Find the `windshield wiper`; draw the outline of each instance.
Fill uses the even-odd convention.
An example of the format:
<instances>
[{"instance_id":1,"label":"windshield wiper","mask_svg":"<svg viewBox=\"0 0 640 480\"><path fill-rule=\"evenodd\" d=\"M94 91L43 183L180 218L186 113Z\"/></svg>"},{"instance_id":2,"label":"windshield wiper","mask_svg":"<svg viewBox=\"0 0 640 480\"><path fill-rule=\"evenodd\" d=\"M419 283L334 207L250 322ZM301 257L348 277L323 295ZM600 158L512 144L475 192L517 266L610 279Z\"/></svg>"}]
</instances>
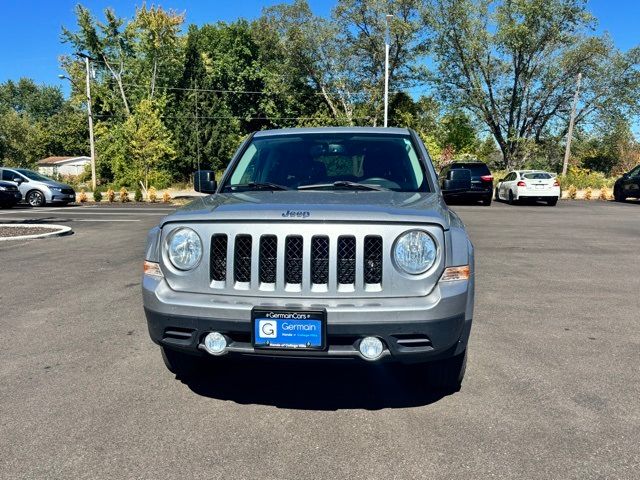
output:
<instances>
[{"instance_id":1,"label":"windshield wiper","mask_svg":"<svg viewBox=\"0 0 640 480\"><path fill-rule=\"evenodd\" d=\"M290 190L287 187L277 184L269 182L251 182L244 184L237 184L227 185L224 190L231 189L236 189L259 190Z\"/></svg>"},{"instance_id":2,"label":"windshield wiper","mask_svg":"<svg viewBox=\"0 0 640 480\"><path fill-rule=\"evenodd\" d=\"M336 188L358 190L363 190L380 191L389 190L386 188L381 186L347 181L338 181L331 183L323 183L299 186L298 190L326 189L332 188Z\"/></svg>"}]
</instances>

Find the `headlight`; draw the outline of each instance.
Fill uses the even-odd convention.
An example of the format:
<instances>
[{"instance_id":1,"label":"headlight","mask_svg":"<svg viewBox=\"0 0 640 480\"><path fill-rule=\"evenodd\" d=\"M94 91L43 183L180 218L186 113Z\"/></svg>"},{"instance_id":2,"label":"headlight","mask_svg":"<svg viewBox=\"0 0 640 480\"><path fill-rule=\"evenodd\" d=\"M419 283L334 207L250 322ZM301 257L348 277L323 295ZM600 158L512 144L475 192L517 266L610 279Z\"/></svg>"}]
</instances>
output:
<instances>
[{"instance_id":1,"label":"headlight","mask_svg":"<svg viewBox=\"0 0 640 480\"><path fill-rule=\"evenodd\" d=\"M425 272L434 264L437 254L437 248L435 243L431 236L425 232L417 230L413 230L405 233L398 237L395 244L394 251L394 258L397 266L402 270L410 274L417 275Z\"/></svg>"},{"instance_id":2,"label":"headlight","mask_svg":"<svg viewBox=\"0 0 640 480\"><path fill-rule=\"evenodd\" d=\"M8 189L7 188L2 186L0 186L0 191L4 191Z\"/></svg>"},{"instance_id":3,"label":"headlight","mask_svg":"<svg viewBox=\"0 0 640 480\"><path fill-rule=\"evenodd\" d=\"M171 262L178 270L190 270L196 267L199 263L201 259L203 250L201 240L195 231L189 228L178 228L170 234L168 242L168 255Z\"/></svg>"},{"instance_id":4,"label":"headlight","mask_svg":"<svg viewBox=\"0 0 640 480\"><path fill-rule=\"evenodd\" d=\"M60 192L63 190L59 187L49 187L50 190L58 192Z\"/></svg>"}]
</instances>

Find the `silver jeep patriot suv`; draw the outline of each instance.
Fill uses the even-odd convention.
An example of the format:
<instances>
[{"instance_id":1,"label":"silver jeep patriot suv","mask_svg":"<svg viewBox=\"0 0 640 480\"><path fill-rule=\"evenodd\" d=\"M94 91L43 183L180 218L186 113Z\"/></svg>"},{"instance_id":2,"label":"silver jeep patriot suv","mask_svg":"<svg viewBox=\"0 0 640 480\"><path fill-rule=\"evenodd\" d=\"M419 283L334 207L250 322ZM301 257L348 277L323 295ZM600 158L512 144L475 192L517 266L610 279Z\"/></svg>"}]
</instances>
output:
<instances>
[{"instance_id":1,"label":"silver jeep patriot suv","mask_svg":"<svg viewBox=\"0 0 640 480\"><path fill-rule=\"evenodd\" d=\"M166 367L181 377L206 367L204 359L225 356L284 357L326 359L358 359L370 362L394 361L423 365L426 378L437 388L458 389L463 379L474 304L474 250L460 218L445 205L434 168L423 142L409 129L357 128L288 129L256 132L243 142L218 185L211 171L197 171L194 177L195 189L208 194L162 220L148 235L143 281L143 300L150 336L161 348ZM447 191L465 190L471 182L468 171L454 170L443 184Z\"/></svg>"}]
</instances>

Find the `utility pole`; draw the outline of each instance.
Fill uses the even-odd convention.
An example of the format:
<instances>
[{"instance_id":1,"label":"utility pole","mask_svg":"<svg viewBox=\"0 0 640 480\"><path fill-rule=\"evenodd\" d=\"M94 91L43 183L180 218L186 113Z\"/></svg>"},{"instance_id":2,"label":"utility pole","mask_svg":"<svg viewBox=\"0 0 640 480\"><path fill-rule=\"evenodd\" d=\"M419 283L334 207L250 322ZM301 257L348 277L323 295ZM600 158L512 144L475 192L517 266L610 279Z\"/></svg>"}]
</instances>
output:
<instances>
[{"instance_id":1,"label":"utility pole","mask_svg":"<svg viewBox=\"0 0 640 480\"><path fill-rule=\"evenodd\" d=\"M387 14L385 18L385 73L384 96L384 127L387 128L388 126L388 101L389 79L389 62L390 44L389 21L390 18L393 18L393 15Z\"/></svg>"},{"instance_id":2,"label":"utility pole","mask_svg":"<svg viewBox=\"0 0 640 480\"><path fill-rule=\"evenodd\" d=\"M582 74L580 72L577 77L577 81L576 88L573 101L572 108L567 136L565 153L562 172L563 176L567 174L568 165L571 151L571 145L576 113L577 105L581 83Z\"/></svg>"},{"instance_id":3,"label":"utility pole","mask_svg":"<svg viewBox=\"0 0 640 480\"><path fill-rule=\"evenodd\" d=\"M96 161L94 135L92 111L91 93L90 86L90 78L91 74L90 65L90 60L88 56L83 54L78 54L84 58L86 67L86 86L87 108L89 128L91 163L92 187L92 191L96 191L97 186L96 175Z\"/></svg>"}]
</instances>

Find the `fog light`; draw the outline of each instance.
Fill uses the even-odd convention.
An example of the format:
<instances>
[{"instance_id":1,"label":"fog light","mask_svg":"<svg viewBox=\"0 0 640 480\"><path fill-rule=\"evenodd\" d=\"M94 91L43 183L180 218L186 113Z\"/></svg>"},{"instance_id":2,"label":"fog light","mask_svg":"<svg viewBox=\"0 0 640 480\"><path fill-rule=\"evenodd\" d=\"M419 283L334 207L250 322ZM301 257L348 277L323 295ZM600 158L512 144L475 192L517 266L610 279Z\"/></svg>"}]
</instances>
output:
<instances>
[{"instance_id":1,"label":"fog light","mask_svg":"<svg viewBox=\"0 0 640 480\"><path fill-rule=\"evenodd\" d=\"M359 346L359 350L361 354L365 359L370 360L374 360L380 357L383 351L384 346L381 340L375 337L366 337L361 340Z\"/></svg>"},{"instance_id":2,"label":"fog light","mask_svg":"<svg viewBox=\"0 0 640 480\"><path fill-rule=\"evenodd\" d=\"M210 354L215 355L220 355L226 352L227 345L227 341L225 337L221 333L217 332L212 332L207 334L204 340L204 347L206 351Z\"/></svg>"}]
</instances>

